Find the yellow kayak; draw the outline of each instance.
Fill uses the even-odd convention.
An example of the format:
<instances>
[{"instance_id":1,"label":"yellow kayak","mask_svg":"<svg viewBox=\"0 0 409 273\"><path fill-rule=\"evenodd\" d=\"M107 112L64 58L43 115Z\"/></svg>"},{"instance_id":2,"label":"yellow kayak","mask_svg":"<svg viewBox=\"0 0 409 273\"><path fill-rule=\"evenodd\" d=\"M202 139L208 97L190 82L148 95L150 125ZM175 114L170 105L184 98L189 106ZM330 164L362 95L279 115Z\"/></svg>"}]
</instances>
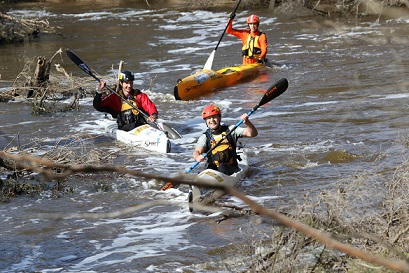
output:
<instances>
[{"instance_id":1,"label":"yellow kayak","mask_svg":"<svg viewBox=\"0 0 409 273\"><path fill-rule=\"evenodd\" d=\"M176 100L193 100L210 93L216 90L231 86L238 83L257 77L262 69L266 67L264 64L255 63L255 64L244 65L227 67L216 71L212 70L203 70L178 81L178 82L174 89L174 95Z\"/></svg>"}]
</instances>

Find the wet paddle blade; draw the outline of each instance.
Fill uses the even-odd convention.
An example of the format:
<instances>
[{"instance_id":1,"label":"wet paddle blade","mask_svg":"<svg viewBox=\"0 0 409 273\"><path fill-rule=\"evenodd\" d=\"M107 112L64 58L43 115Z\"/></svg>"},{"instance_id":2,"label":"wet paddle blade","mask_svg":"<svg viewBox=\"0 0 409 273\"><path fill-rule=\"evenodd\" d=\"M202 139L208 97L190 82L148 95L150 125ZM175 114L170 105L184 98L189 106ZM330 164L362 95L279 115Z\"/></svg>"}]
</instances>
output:
<instances>
[{"instance_id":1,"label":"wet paddle blade","mask_svg":"<svg viewBox=\"0 0 409 273\"><path fill-rule=\"evenodd\" d=\"M213 50L211 54L205 64L203 70L210 70L212 69L212 65L215 55L216 50Z\"/></svg>"},{"instance_id":2,"label":"wet paddle blade","mask_svg":"<svg viewBox=\"0 0 409 273\"><path fill-rule=\"evenodd\" d=\"M69 50L66 50L66 53L69 58L78 66L79 66L84 63L76 54Z\"/></svg>"},{"instance_id":3,"label":"wet paddle blade","mask_svg":"<svg viewBox=\"0 0 409 273\"><path fill-rule=\"evenodd\" d=\"M100 81L92 72L91 70L87 65L81 58L71 51L70 50L66 50L66 53L69 58L82 70L90 76L97 80L98 81Z\"/></svg>"},{"instance_id":4,"label":"wet paddle blade","mask_svg":"<svg viewBox=\"0 0 409 273\"><path fill-rule=\"evenodd\" d=\"M168 138L171 139L181 139L182 137L174 128L166 124L162 123L158 123L159 126L162 131L166 132Z\"/></svg>"}]
</instances>

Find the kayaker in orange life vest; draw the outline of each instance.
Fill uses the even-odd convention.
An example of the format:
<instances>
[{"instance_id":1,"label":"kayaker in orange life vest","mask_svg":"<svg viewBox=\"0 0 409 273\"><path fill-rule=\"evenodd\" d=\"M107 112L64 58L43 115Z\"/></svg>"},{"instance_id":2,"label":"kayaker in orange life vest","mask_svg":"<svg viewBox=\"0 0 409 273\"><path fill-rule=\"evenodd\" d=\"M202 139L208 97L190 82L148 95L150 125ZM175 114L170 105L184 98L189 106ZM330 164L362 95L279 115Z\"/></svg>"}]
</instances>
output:
<instances>
[{"instance_id":1,"label":"kayaker in orange life vest","mask_svg":"<svg viewBox=\"0 0 409 273\"><path fill-rule=\"evenodd\" d=\"M128 100L132 104L149 116L146 121L144 117L140 112L125 102L115 94L113 93L103 96L103 90L106 85L106 81L101 80L98 85L96 94L93 101L93 105L96 110L102 112L110 113L112 117L117 118L118 129L126 131L129 131L137 127L147 123L147 121L152 122L157 120L158 112L155 105L144 92L143 94L139 89L133 89L134 74L130 71L126 70L119 75L119 82L122 89L117 93L122 97Z\"/></svg>"},{"instance_id":2,"label":"kayaker in orange life vest","mask_svg":"<svg viewBox=\"0 0 409 273\"><path fill-rule=\"evenodd\" d=\"M247 23L250 29L233 29L233 20L236 14L232 13L226 29L226 32L237 37L241 39L242 43L242 52L243 58L242 65L257 63L265 63L265 58L267 54L267 48L268 44L266 35L258 29L260 21L259 17L256 15L250 15L247 19Z\"/></svg>"},{"instance_id":3,"label":"kayaker in orange life vest","mask_svg":"<svg viewBox=\"0 0 409 273\"><path fill-rule=\"evenodd\" d=\"M226 174L230 175L239 170L238 165L238 159L236 151L237 142L238 138L245 137L254 137L258 135L258 132L254 125L250 122L248 114L244 113L241 118L246 126L246 128L238 127L207 155L207 168L213 169ZM213 104L206 106L202 112L202 117L205 121L208 128L199 138L197 142L196 147L193 153L193 158L198 162L205 161L203 154L208 152L216 143L226 135L236 126L234 125L228 126L221 123L221 113L220 108Z\"/></svg>"}]
</instances>

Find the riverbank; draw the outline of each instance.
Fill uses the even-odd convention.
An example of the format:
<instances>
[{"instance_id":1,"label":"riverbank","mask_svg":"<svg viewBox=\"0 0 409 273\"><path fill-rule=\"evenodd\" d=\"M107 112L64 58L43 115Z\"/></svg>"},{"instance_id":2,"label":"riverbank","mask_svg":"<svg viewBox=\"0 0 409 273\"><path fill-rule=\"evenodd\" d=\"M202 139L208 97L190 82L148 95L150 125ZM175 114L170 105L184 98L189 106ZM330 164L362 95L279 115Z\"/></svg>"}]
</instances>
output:
<instances>
[{"instance_id":1,"label":"riverbank","mask_svg":"<svg viewBox=\"0 0 409 273\"><path fill-rule=\"evenodd\" d=\"M299 0L292 1L278 0L241 0L239 9L255 9L266 8L273 11L278 7L285 7L279 12L285 12L290 13L297 7L315 12L320 15L328 17L351 17L374 15L381 15L390 14L391 10L398 14L409 14L409 5L407 1L403 0L373 1L350 1L328 0L307 0L303 1ZM220 0L216 1L210 0L204 0L200 1L194 0L135 0L131 4L142 4L149 8L167 8L179 10L217 10L223 8L234 8L238 2L234 0ZM12 4L21 3L34 3L45 4L49 3L66 5L66 2L62 0L43 0L39 1L9 0L4 2L3 6L0 12L5 12ZM110 4L113 7L128 5L127 1L121 0L114 1L100 0L81 0L82 3L92 2L96 5Z\"/></svg>"}]
</instances>

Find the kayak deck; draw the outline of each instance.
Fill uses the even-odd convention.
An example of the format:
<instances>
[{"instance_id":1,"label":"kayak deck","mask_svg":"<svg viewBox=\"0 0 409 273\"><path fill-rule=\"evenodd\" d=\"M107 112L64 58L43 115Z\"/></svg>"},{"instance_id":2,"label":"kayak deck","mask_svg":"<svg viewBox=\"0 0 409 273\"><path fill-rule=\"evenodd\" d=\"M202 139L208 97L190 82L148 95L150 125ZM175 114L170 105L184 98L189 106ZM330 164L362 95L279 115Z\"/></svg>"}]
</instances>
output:
<instances>
[{"instance_id":1,"label":"kayak deck","mask_svg":"<svg viewBox=\"0 0 409 273\"><path fill-rule=\"evenodd\" d=\"M235 186L244 176L249 168L247 156L244 150L241 148L237 150L237 155L240 156L241 160L239 164L240 171L237 172L231 175L230 176L215 170L211 169L206 169L199 173L194 181L196 182L199 181L213 184L218 185L222 184L226 186ZM204 206L209 204L213 202L225 194L224 190L217 189L213 189L201 188L193 185L189 191L188 198L189 211L197 210L198 206Z\"/></svg>"},{"instance_id":2,"label":"kayak deck","mask_svg":"<svg viewBox=\"0 0 409 273\"><path fill-rule=\"evenodd\" d=\"M163 131L154 128L147 124L138 127L128 132L127 131L119 130L116 123L110 123L105 128L106 133L113 138L126 144L132 145L132 147L138 147L147 150L162 153L170 153L171 149L171 142Z\"/></svg>"}]
</instances>

